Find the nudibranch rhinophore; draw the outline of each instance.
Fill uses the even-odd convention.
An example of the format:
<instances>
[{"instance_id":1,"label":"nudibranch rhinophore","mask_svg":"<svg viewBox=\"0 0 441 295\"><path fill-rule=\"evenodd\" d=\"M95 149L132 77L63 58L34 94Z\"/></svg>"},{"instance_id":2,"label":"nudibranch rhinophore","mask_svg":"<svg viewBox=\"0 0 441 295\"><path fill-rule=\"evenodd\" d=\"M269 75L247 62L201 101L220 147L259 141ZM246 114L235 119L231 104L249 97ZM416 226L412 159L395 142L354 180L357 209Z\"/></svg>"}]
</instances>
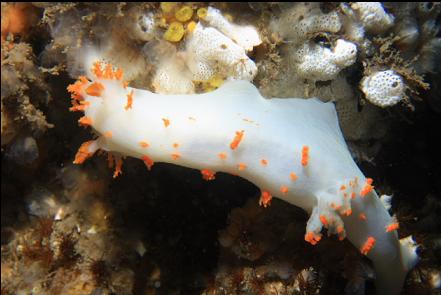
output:
<instances>
[{"instance_id":1,"label":"nudibranch rhinophore","mask_svg":"<svg viewBox=\"0 0 441 295\"><path fill-rule=\"evenodd\" d=\"M340 130L336 113L333 103L324 103L317 99L264 99L252 83L244 81L229 81L213 92L195 95L162 95L130 87L124 82L122 70L96 62L88 75L90 79L83 77L67 88L72 95L72 111L84 111L85 116L78 120L80 124L92 127L99 137L81 145L74 162L80 164L99 150L107 151L110 165L116 165L114 178L121 173L122 157L129 156L141 159L150 171L155 162L166 162L201 170L203 179L213 180L217 171L242 176L262 189L260 204L267 207L274 196L306 210L310 215L306 228L305 240L313 245L320 241L323 227L327 229L329 234L336 234L341 239L346 238L365 255L373 261L377 275L376 282L378 294L397 294L401 289L406 274L418 260L411 237L399 240L397 232L398 225L390 215L374 189L372 179L365 177L353 160Z\"/></svg>"}]
</instances>

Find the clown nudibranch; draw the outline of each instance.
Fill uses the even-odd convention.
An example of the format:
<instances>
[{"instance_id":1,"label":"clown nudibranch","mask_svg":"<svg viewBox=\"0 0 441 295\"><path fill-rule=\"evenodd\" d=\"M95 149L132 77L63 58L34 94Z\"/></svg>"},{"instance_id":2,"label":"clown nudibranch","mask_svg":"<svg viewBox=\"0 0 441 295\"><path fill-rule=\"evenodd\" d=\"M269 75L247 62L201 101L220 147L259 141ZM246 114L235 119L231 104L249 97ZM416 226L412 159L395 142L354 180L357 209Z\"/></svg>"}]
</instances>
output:
<instances>
[{"instance_id":1,"label":"clown nudibranch","mask_svg":"<svg viewBox=\"0 0 441 295\"><path fill-rule=\"evenodd\" d=\"M67 88L72 95L72 111L84 111L85 115L78 122L83 125L91 126L98 135L97 139L84 143L78 151L74 163L81 164L98 150L109 151L109 164L116 164L115 176L121 173L122 157L129 156L141 159L150 170L155 162L166 162L201 170L203 179L213 180L217 171L242 176L262 189L260 204L267 207L273 195L310 213L306 228L305 240L314 245L320 241L323 227L327 228L329 234L336 234L341 239L346 238L365 255L373 261L377 275L376 280L377 292L383 294L396 294L400 292L406 274L418 260L411 237L399 240L396 230L399 226L390 215L373 188L371 179L364 176L352 158L341 132L333 102L324 103L317 99L264 99L254 85L245 81L229 81L215 91L203 94L185 95L162 95L130 87L123 81L121 69L115 70L108 64L104 66L97 61L88 75L92 80L82 77Z\"/></svg>"}]
</instances>

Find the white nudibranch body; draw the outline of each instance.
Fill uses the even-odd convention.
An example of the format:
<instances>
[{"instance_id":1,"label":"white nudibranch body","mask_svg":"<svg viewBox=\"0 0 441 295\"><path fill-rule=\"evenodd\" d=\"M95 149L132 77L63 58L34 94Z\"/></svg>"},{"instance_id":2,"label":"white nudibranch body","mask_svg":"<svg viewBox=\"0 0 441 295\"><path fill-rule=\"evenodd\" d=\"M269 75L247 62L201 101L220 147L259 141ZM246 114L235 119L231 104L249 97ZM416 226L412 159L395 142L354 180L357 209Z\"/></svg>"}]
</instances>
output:
<instances>
[{"instance_id":1,"label":"white nudibranch body","mask_svg":"<svg viewBox=\"0 0 441 295\"><path fill-rule=\"evenodd\" d=\"M122 81L122 70L113 71L109 65L103 69L96 62L92 71L95 75L92 82L83 77L68 87L73 99L73 110L82 110L86 114L79 123L91 126L99 137L82 145L77 153L74 163L82 163L98 149L109 152L109 162L116 163L115 177L121 173L122 155L142 159L149 170L157 162L166 162L201 170L203 179L214 180L216 171L238 175L252 182L262 189L260 204L267 207L273 195L311 213L306 229L305 240L314 245L321 239L323 226L328 229L328 233L338 235L340 239L348 238L354 246L373 261L377 274L377 292L384 294L397 294L400 290L407 272L417 260L414 247L408 238L403 245L398 239L397 231L398 225L391 217L373 188L371 179L365 177L351 157L339 127L335 109L333 103L324 103L317 99L264 99L252 83L245 81L229 81L215 91L197 95L163 95L129 87Z\"/></svg>"}]
</instances>

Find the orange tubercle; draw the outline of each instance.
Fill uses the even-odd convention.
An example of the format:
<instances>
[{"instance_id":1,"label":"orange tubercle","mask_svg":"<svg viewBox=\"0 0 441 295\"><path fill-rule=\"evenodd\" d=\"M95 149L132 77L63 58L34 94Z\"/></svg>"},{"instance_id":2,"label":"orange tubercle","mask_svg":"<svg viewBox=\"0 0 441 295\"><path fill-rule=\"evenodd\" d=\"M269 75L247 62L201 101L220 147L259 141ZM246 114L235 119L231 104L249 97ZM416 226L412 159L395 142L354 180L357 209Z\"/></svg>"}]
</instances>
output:
<instances>
[{"instance_id":1,"label":"orange tubercle","mask_svg":"<svg viewBox=\"0 0 441 295\"><path fill-rule=\"evenodd\" d=\"M390 232L398 229L399 227L399 223L393 223L386 226L386 232Z\"/></svg>"},{"instance_id":2,"label":"orange tubercle","mask_svg":"<svg viewBox=\"0 0 441 295\"><path fill-rule=\"evenodd\" d=\"M93 64L92 72L96 75L95 76L98 78L102 78L103 76L103 71L101 67L102 62L98 61Z\"/></svg>"},{"instance_id":3,"label":"orange tubercle","mask_svg":"<svg viewBox=\"0 0 441 295\"><path fill-rule=\"evenodd\" d=\"M262 165L266 166L268 163L269 162L265 159L261 159L261 161L260 161Z\"/></svg>"},{"instance_id":4,"label":"orange tubercle","mask_svg":"<svg viewBox=\"0 0 441 295\"><path fill-rule=\"evenodd\" d=\"M373 183L373 179L371 178L367 178L364 186L360 192L360 194L363 198L365 196L373 190L374 186L370 185Z\"/></svg>"},{"instance_id":5,"label":"orange tubercle","mask_svg":"<svg viewBox=\"0 0 441 295\"><path fill-rule=\"evenodd\" d=\"M350 208L348 209L344 212L345 215L348 216L352 215L352 209Z\"/></svg>"},{"instance_id":6,"label":"orange tubercle","mask_svg":"<svg viewBox=\"0 0 441 295\"><path fill-rule=\"evenodd\" d=\"M296 179L297 181L298 177L294 172L291 172L290 175L291 180L295 181Z\"/></svg>"},{"instance_id":7,"label":"orange tubercle","mask_svg":"<svg viewBox=\"0 0 441 295\"><path fill-rule=\"evenodd\" d=\"M306 166L308 165L309 157L309 147L307 146L303 146L302 149L302 155L301 162L302 166Z\"/></svg>"},{"instance_id":8,"label":"orange tubercle","mask_svg":"<svg viewBox=\"0 0 441 295\"><path fill-rule=\"evenodd\" d=\"M110 152L108 152L108 166L109 168L113 168L114 164L114 158L112 153Z\"/></svg>"},{"instance_id":9,"label":"orange tubercle","mask_svg":"<svg viewBox=\"0 0 441 295\"><path fill-rule=\"evenodd\" d=\"M95 83L92 83L87 87L85 91L88 95L93 96L99 97L101 96L104 89L104 87L101 83L97 82L93 82Z\"/></svg>"},{"instance_id":10,"label":"orange tubercle","mask_svg":"<svg viewBox=\"0 0 441 295\"><path fill-rule=\"evenodd\" d=\"M337 232L338 234L342 234L344 231L344 227L342 225L338 225L340 226L337 226Z\"/></svg>"},{"instance_id":11,"label":"orange tubercle","mask_svg":"<svg viewBox=\"0 0 441 295\"><path fill-rule=\"evenodd\" d=\"M121 158L122 157L117 157L115 169L113 176L113 178L115 178L122 174L122 166L123 162Z\"/></svg>"},{"instance_id":12,"label":"orange tubercle","mask_svg":"<svg viewBox=\"0 0 441 295\"><path fill-rule=\"evenodd\" d=\"M267 191L262 191L261 194L259 202L259 205L264 207L265 208L270 205L272 199L272 195Z\"/></svg>"},{"instance_id":13,"label":"orange tubercle","mask_svg":"<svg viewBox=\"0 0 441 295\"><path fill-rule=\"evenodd\" d=\"M244 163L239 163L238 166L238 170L242 171L246 169L247 167L248 166Z\"/></svg>"},{"instance_id":14,"label":"orange tubercle","mask_svg":"<svg viewBox=\"0 0 441 295\"><path fill-rule=\"evenodd\" d=\"M170 125L170 120L166 118L162 118L164 126L167 127Z\"/></svg>"},{"instance_id":15,"label":"orange tubercle","mask_svg":"<svg viewBox=\"0 0 441 295\"><path fill-rule=\"evenodd\" d=\"M242 131L236 131L236 134L233 140L230 144L230 148L233 150L237 148L242 140L244 135L244 130L240 130Z\"/></svg>"},{"instance_id":16,"label":"orange tubercle","mask_svg":"<svg viewBox=\"0 0 441 295\"><path fill-rule=\"evenodd\" d=\"M86 77L82 76L80 76L76 82L72 84L68 85L67 90L71 93L71 97L76 100L82 100L83 98L81 95L81 93L85 85L89 82Z\"/></svg>"},{"instance_id":17,"label":"orange tubercle","mask_svg":"<svg viewBox=\"0 0 441 295\"><path fill-rule=\"evenodd\" d=\"M218 156L221 160L225 160L227 158L227 154L224 152L222 152L218 154Z\"/></svg>"},{"instance_id":18,"label":"orange tubercle","mask_svg":"<svg viewBox=\"0 0 441 295\"><path fill-rule=\"evenodd\" d=\"M146 155L142 156L141 158L144 162L147 167L148 171L149 169L149 172L154 164L154 161L149 157Z\"/></svg>"},{"instance_id":19,"label":"orange tubercle","mask_svg":"<svg viewBox=\"0 0 441 295\"><path fill-rule=\"evenodd\" d=\"M171 154L172 159L175 160L179 159L181 156L181 154L177 152L175 152Z\"/></svg>"},{"instance_id":20,"label":"orange tubercle","mask_svg":"<svg viewBox=\"0 0 441 295\"><path fill-rule=\"evenodd\" d=\"M78 120L78 121L80 125L84 126L88 126L92 125L92 119L90 117L84 116L82 117Z\"/></svg>"},{"instance_id":21,"label":"orange tubercle","mask_svg":"<svg viewBox=\"0 0 441 295\"><path fill-rule=\"evenodd\" d=\"M360 213L359 215L359 219L365 221L367 220L367 218L365 214L364 213Z\"/></svg>"},{"instance_id":22,"label":"orange tubercle","mask_svg":"<svg viewBox=\"0 0 441 295\"><path fill-rule=\"evenodd\" d=\"M88 101L79 101L79 105L76 100L73 100L72 103L73 106L70 109L69 107L69 111L73 111L71 112L78 111L84 111L89 105L90 107L90 102Z\"/></svg>"},{"instance_id":23,"label":"orange tubercle","mask_svg":"<svg viewBox=\"0 0 441 295\"><path fill-rule=\"evenodd\" d=\"M204 169L202 170L201 171L201 172L203 179L208 181L216 179L215 178L215 172L209 169Z\"/></svg>"},{"instance_id":24,"label":"orange tubercle","mask_svg":"<svg viewBox=\"0 0 441 295\"><path fill-rule=\"evenodd\" d=\"M328 226L328 224L329 224L327 219L325 215L320 215L319 218L321 222L324 226Z\"/></svg>"},{"instance_id":25,"label":"orange tubercle","mask_svg":"<svg viewBox=\"0 0 441 295\"><path fill-rule=\"evenodd\" d=\"M315 245L321 240L321 235L319 234L315 234L315 233L310 231L305 234L305 241L309 242L310 244Z\"/></svg>"},{"instance_id":26,"label":"orange tubercle","mask_svg":"<svg viewBox=\"0 0 441 295\"><path fill-rule=\"evenodd\" d=\"M112 133L111 131L108 131L106 132L102 135L106 138L111 138L113 134Z\"/></svg>"},{"instance_id":27,"label":"orange tubercle","mask_svg":"<svg viewBox=\"0 0 441 295\"><path fill-rule=\"evenodd\" d=\"M114 76L116 80L122 80L123 76L123 72L122 69L118 68L114 73Z\"/></svg>"},{"instance_id":28,"label":"orange tubercle","mask_svg":"<svg viewBox=\"0 0 441 295\"><path fill-rule=\"evenodd\" d=\"M376 242L376 239L374 237L370 236L363 245L360 250L363 255L367 255L374 247Z\"/></svg>"},{"instance_id":29,"label":"orange tubercle","mask_svg":"<svg viewBox=\"0 0 441 295\"><path fill-rule=\"evenodd\" d=\"M178 148L179 147L179 143L173 143L172 147L173 145L173 148Z\"/></svg>"},{"instance_id":30,"label":"orange tubercle","mask_svg":"<svg viewBox=\"0 0 441 295\"><path fill-rule=\"evenodd\" d=\"M139 144L142 148L148 148L150 146L148 142L144 141L140 141Z\"/></svg>"},{"instance_id":31,"label":"orange tubercle","mask_svg":"<svg viewBox=\"0 0 441 295\"><path fill-rule=\"evenodd\" d=\"M90 152L89 149L90 145L95 142L92 140L83 143L78 150L78 151L75 156L75 158L73 162L75 164L80 164L84 163L85 160L91 157L94 153Z\"/></svg>"},{"instance_id":32,"label":"orange tubercle","mask_svg":"<svg viewBox=\"0 0 441 295\"><path fill-rule=\"evenodd\" d=\"M288 193L289 190L287 186L282 186L280 187L280 191L283 195L284 194Z\"/></svg>"},{"instance_id":33,"label":"orange tubercle","mask_svg":"<svg viewBox=\"0 0 441 295\"><path fill-rule=\"evenodd\" d=\"M104 70L103 74L103 78L108 79L113 79L114 77L114 75L113 70L111 65L107 63Z\"/></svg>"},{"instance_id":34,"label":"orange tubercle","mask_svg":"<svg viewBox=\"0 0 441 295\"><path fill-rule=\"evenodd\" d=\"M133 101L133 97L134 91L132 90L127 96L127 103L125 107L125 109L126 111L132 108Z\"/></svg>"}]
</instances>

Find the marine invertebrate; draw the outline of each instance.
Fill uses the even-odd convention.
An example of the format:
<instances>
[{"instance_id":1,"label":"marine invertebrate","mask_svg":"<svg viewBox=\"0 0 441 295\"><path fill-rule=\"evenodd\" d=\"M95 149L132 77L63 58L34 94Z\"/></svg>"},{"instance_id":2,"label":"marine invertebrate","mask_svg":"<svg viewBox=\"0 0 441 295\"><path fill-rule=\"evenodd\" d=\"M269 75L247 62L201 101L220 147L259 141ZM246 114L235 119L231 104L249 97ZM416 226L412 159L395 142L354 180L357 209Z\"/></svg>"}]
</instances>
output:
<instances>
[{"instance_id":1,"label":"marine invertebrate","mask_svg":"<svg viewBox=\"0 0 441 295\"><path fill-rule=\"evenodd\" d=\"M209 80L217 73L227 77L231 77L235 79L248 80L252 80L257 72L257 68L254 63L245 53L245 49L240 46L214 28L210 27L205 27L199 22L194 30L189 36L186 46L186 53L188 57L187 65L192 73L194 80L203 81Z\"/></svg>"},{"instance_id":2,"label":"marine invertebrate","mask_svg":"<svg viewBox=\"0 0 441 295\"><path fill-rule=\"evenodd\" d=\"M262 42L256 29L252 26L241 26L230 22L222 15L221 11L212 7L208 7L205 14L200 18L206 22L212 27L217 29L247 51L252 50L256 46L262 43Z\"/></svg>"},{"instance_id":3,"label":"marine invertebrate","mask_svg":"<svg viewBox=\"0 0 441 295\"><path fill-rule=\"evenodd\" d=\"M151 159L150 167L154 162L167 162L197 169L208 169L213 172L225 172L238 175L251 181L262 189L261 204L267 206L274 195L311 213L304 239L314 245L320 241L322 228L327 228L329 234L337 234L341 240L347 237L358 248L373 261L378 275L377 284L380 293L393 294L399 291L408 270L413 267L417 259L414 247L399 242L396 230L387 233L386 226L394 222L374 190L371 179L365 177L352 159L338 125L336 113L332 103L323 103L316 99L264 99L250 82L242 81L230 81L214 92L198 95L161 95L129 87L120 79L114 78L114 74L103 75L101 63L97 62L87 74L92 81L82 78L69 88L75 105L86 104L85 117L90 119L90 124L100 136L82 146L76 156L75 163L82 163L99 149L115 154L120 164L122 155L143 159ZM103 84L103 89L99 96L88 94L87 89L95 83ZM133 93L132 108L125 109L128 93ZM146 149L140 145L141 140L150 143ZM267 165L262 165L260 159L267 159ZM280 192L280 187L286 187L288 191ZM110 131L113 137L102 136ZM360 213L366 216L365 220L359 218ZM181 143L177 148L173 145L177 142ZM294 182L292 171L297 178ZM108 64L104 69L111 69ZM218 126L214 133L213 126Z\"/></svg>"},{"instance_id":4,"label":"marine invertebrate","mask_svg":"<svg viewBox=\"0 0 441 295\"><path fill-rule=\"evenodd\" d=\"M367 31L371 33L381 33L389 29L394 23L394 17L386 12L380 2L354 2L351 6L357 13L360 20Z\"/></svg>"},{"instance_id":5,"label":"marine invertebrate","mask_svg":"<svg viewBox=\"0 0 441 295\"><path fill-rule=\"evenodd\" d=\"M376 72L368 76L364 77L361 83L361 88L365 95L367 100L373 104L382 107L387 107L395 105L405 97L405 89L403 81L401 77L392 70L385 71Z\"/></svg>"},{"instance_id":6,"label":"marine invertebrate","mask_svg":"<svg viewBox=\"0 0 441 295\"><path fill-rule=\"evenodd\" d=\"M342 39L338 39L332 51L329 49L315 44L305 43L294 51L294 58L297 62L296 66L298 75L302 78L325 81L335 79L341 70L351 65L356 61L357 51L356 45Z\"/></svg>"}]
</instances>

